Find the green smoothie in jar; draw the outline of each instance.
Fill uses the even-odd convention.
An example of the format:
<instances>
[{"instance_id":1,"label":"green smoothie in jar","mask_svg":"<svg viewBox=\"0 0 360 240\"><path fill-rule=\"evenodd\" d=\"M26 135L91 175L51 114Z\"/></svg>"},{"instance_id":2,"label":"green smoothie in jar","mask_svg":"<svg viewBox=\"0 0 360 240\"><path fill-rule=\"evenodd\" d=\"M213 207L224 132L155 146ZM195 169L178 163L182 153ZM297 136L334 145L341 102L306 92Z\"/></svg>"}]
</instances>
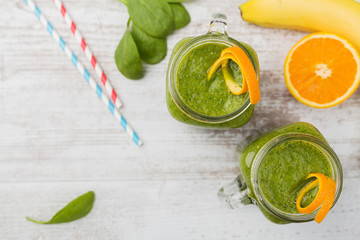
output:
<instances>
[{"instance_id":1,"label":"green smoothie in jar","mask_svg":"<svg viewBox=\"0 0 360 240\"><path fill-rule=\"evenodd\" d=\"M336 184L336 191L334 205L339 197L342 189L342 168L339 159L320 132L313 125L306 123L296 123L275 130L259 138L240 151L240 162L241 172L237 179L232 183L219 191L219 198L231 208L235 208L245 204L256 204L267 218L272 222L280 224L312 221L317 213L317 210L308 214L299 213L296 207L296 201L299 194L304 187L308 184L311 179L306 179L309 174L314 173L320 173L334 180ZM301 203L302 207L307 206L315 199L319 188L317 187L307 192Z\"/></svg>"},{"instance_id":2,"label":"green smoothie in jar","mask_svg":"<svg viewBox=\"0 0 360 240\"><path fill-rule=\"evenodd\" d=\"M259 173L259 184L262 192L267 201L276 208L282 211L293 214L298 214L295 204L299 192L298 188L305 179L305 177L311 173L321 173L331 178L334 178L334 173L330 162L322 150L305 140L298 140L295 139L286 141L275 146L266 154L260 166ZM318 189L316 187L306 195L302 205L308 206L315 197Z\"/></svg>"},{"instance_id":3,"label":"green smoothie in jar","mask_svg":"<svg viewBox=\"0 0 360 240\"><path fill-rule=\"evenodd\" d=\"M232 94L226 86L222 72L219 69L210 80L206 79L207 73L216 60L220 57L222 50L230 47L237 46L241 48L249 58L258 76L259 68L257 56L255 52L249 45L235 40L227 36L225 26L226 28L225 16L217 14L212 22L212 27L207 35L194 38L185 38L176 45L171 56L168 70L167 81L167 104L170 114L179 121L188 124L202 127L222 129L235 128L241 127L251 119L254 109L254 105L251 105L248 93L237 95ZM242 73L239 68L234 62L230 61L230 68L237 84L242 87L243 81Z\"/></svg>"}]
</instances>

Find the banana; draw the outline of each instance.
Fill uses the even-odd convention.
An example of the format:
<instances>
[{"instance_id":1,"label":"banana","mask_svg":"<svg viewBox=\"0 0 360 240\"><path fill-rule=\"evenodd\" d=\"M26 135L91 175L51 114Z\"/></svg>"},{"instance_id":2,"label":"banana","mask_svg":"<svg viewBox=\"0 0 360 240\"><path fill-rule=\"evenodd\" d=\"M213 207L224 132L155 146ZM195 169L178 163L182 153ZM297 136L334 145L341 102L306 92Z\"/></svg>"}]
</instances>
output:
<instances>
[{"instance_id":1,"label":"banana","mask_svg":"<svg viewBox=\"0 0 360 240\"><path fill-rule=\"evenodd\" d=\"M251 0L239 6L243 17L245 21L266 27L285 28L307 31L318 31L338 34L344 37L354 44L360 51L360 32L359 28L360 24L360 4L354 0Z\"/></svg>"}]
</instances>

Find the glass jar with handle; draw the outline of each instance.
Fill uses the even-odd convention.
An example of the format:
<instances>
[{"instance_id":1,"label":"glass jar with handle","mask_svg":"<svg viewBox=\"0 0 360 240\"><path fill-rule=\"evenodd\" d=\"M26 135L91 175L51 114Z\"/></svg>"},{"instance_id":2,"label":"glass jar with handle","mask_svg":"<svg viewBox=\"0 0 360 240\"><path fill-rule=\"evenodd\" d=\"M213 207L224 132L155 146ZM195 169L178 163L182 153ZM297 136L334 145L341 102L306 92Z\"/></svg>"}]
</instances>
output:
<instances>
[{"instance_id":1,"label":"glass jar with handle","mask_svg":"<svg viewBox=\"0 0 360 240\"><path fill-rule=\"evenodd\" d=\"M220 189L218 196L221 202L226 206L230 208L238 208L250 204L256 204L268 220L280 224L305 222L314 220L319 209L307 214L298 213L296 206L296 200L299 193L309 181L305 178L312 173L321 173L335 181L336 187L334 206L338 199L342 190L343 180L342 166L337 156L320 132L313 125L306 123L296 123L275 130L262 136L247 146L238 149L238 153L241 169L240 173L234 181ZM309 205L316 196L318 190L315 188L307 194L302 202L303 205Z\"/></svg>"},{"instance_id":2,"label":"glass jar with handle","mask_svg":"<svg viewBox=\"0 0 360 240\"><path fill-rule=\"evenodd\" d=\"M258 58L254 49L244 42L240 42L228 36L227 31L227 19L225 15L221 14L214 14L211 21L210 28L207 34L197 37L189 37L182 40L174 47L170 60L167 73L167 82L166 93L168 110L173 117L177 120L184 123L200 127L222 129L238 128L244 125L251 119L255 106L250 103L249 93L234 96L227 88L221 71L218 71L210 82L206 78L208 71L213 64L220 56L220 54L223 49L236 46L242 49L250 60L259 80L259 67ZM243 78L238 66L234 63L230 63L231 70L236 80L242 85Z\"/></svg>"}]
</instances>

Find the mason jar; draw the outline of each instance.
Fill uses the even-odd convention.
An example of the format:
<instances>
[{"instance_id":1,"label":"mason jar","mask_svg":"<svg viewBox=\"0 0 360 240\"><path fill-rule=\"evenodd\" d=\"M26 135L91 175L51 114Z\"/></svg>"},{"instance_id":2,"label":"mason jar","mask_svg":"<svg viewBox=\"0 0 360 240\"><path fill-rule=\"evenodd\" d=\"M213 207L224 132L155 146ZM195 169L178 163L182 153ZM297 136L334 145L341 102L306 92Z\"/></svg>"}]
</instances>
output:
<instances>
[{"instance_id":1,"label":"mason jar","mask_svg":"<svg viewBox=\"0 0 360 240\"><path fill-rule=\"evenodd\" d=\"M268 220L278 224L297 223L313 221L319 209L309 214L305 214L285 211L275 206L274 201L275 197L266 195L261 183L260 172L262 167L279 167L274 165L270 165L264 161L273 149L284 144L288 146L295 142L300 141L324 155L330 166L329 174L334 180L336 184L336 190L335 199L332 206L334 206L338 199L342 190L343 178L342 166L336 154L331 148L320 132L313 126L307 123L296 123L275 130L259 138L247 146L240 144L236 154L237 158L240 162L240 173L234 181L220 189L218 193L219 200L226 206L233 209L242 207L251 204L256 205ZM303 156L294 154L300 149L290 148L286 150L293 156L285 156L295 163L291 165L281 167L293 170L294 175L299 168L299 162L294 162L297 160L296 156L303 158L307 161L311 159L311 154L305 149L303 149ZM284 195L286 199L286 194L297 194L304 186L299 182L294 182L294 192L288 192ZM264 180L269 183L271 188L275 188L279 187L274 180L274 176L270 175ZM279 179L284 179L284 181L288 181L281 171L275 171ZM273 157L281 158L281 152L276 156L272 151ZM288 204L293 204L293 209L295 206L295 201ZM265 164L269 166L262 166Z\"/></svg>"},{"instance_id":2,"label":"mason jar","mask_svg":"<svg viewBox=\"0 0 360 240\"><path fill-rule=\"evenodd\" d=\"M232 98L241 98L238 105L234 106L230 104L229 112L223 111L216 114L207 113L205 108L219 110L220 107L217 107L223 99L215 100L220 94L215 92L206 99L197 99L195 96L192 100L197 102L192 106L187 102L185 94L179 91L178 80L178 76L179 68L182 62L187 61L188 54L205 45L210 44L215 44L223 46L225 48L237 46L241 48L246 54L250 60L259 81L259 65L257 55L253 48L244 42L240 42L228 36L227 31L227 23L226 16L222 14L214 14L211 21L208 33L204 35L196 37L189 37L182 40L174 47L169 63L167 74L167 84L166 88L167 106L169 111L173 118L183 123L206 128L227 129L240 127L247 123L252 117L255 106L250 103L249 93L245 93L239 96L234 97L230 96ZM201 74L205 75L208 70L211 66L213 62L203 67ZM199 53L205 55L218 54L214 57L215 61L220 55L220 51L216 53L210 52ZM200 79L192 79L195 85ZM225 102L224 106L227 108L226 104L229 102ZM202 78L201 81L207 81ZM189 88L194 87L189 85Z\"/></svg>"}]
</instances>

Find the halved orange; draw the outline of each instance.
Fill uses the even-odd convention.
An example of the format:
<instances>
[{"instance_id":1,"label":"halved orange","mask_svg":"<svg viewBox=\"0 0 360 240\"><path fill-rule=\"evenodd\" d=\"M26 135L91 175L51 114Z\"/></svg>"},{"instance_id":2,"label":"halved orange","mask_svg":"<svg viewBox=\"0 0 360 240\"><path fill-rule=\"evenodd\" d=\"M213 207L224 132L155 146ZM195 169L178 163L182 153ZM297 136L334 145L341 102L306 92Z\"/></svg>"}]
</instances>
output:
<instances>
[{"instance_id":1,"label":"halved orange","mask_svg":"<svg viewBox=\"0 0 360 240\"><path fill-rule=\"evenodd\" d=\"M296 99L302 103L315 108L325 108L332 107L341 103L351 96L355 92L359 85L360 81L360 57L358 52L354 46L344 38L334 34L326 33L314 33L305 37L296 44L290 51L286 59L284 69L285 81L288 88L291 93Z\"/></svg>"}]
</instances>

